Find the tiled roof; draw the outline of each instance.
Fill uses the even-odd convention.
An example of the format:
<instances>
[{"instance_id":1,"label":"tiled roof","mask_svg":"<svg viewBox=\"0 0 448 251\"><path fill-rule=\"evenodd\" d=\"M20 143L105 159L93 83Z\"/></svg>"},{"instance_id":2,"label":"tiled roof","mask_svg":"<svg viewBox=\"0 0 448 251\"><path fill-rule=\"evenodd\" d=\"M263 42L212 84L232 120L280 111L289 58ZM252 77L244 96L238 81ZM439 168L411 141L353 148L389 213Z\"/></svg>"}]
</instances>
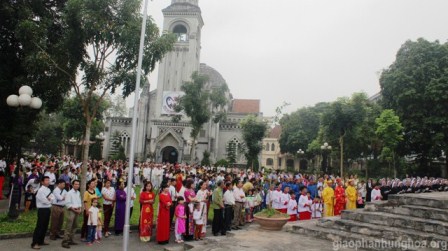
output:
<instances>
[{"instance_id":1,"label":"tiled roof","mask_svg":"<svg viewBox=\"0 0 448 251\"><path fill-rule=\"evenodd\" d=\"M277 125L273 128L272 128L269 134L269 138L276 138L276 139L280 138L281 133L282 129L280 125Z\"/></svg>"},{"instance_id":2,"label":"tiled roof","mask_svg":"<svg viewBox=\"0 0 448 251\"><path fill-rule=\"evenodd\" d=\"M251 113L256 114L260 113L260 100L246 99L234 99L232 102L232 107L231 112L236 113Z\"/></svg>"}]
</instances>

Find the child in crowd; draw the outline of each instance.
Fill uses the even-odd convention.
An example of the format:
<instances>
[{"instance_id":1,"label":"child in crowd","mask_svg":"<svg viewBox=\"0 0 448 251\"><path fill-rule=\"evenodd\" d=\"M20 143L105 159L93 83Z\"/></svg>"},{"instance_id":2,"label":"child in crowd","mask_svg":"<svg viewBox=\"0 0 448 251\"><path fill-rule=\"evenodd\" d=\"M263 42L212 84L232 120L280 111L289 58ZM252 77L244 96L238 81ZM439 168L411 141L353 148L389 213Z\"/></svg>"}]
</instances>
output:
<instances>
[{"instance_id":1,"label":"child in crowd","mask_svg":"<svg viewBox=\"0 0 448 251\"><path fill-rule=\"evenodd\" d=\"M178 196L177 199L177 205L175 209L176 222L175 223L175 233L176 243L181 243L185 242L182 239L182 234L184 234L186 230L186 214L184 202L185 202L184 198L182 196Z\"/></svg>"},{"instance_id":2,"label":"child in crowd","mask_svg":"<svg viewBox=\"0 0 448 251\"><path fill-rule=\"evenodd\" d=\"M364 201L362 195L362 193L360 192L358 192L357 203L356 201L357 208L364 208Z\"/></svg>"},{"instance_id":3,"label":"child in crowd","mask_svg":"<svg viewBox=\"0 0 448 251\"><path fill-rule=\"evenodd\" d=\"M296 196L293 190L289 192L291 198L288 203L287 212L288 215L290 215L290 217L289 221L297 221L298 205L297 206Z\"/></svg>"},{"instance_id":4,"label":"child in crowd","mask_svg":"<svg viewBox=\"0 0 448 251\"><path fill-rule=\"evenodd\" d=\"M252 189L248 191L248 195L246 197L245 207L246 217L246 222L249 223L253 222L253 214L255 198L254 195L254 190Z\"/></svg>"},{"instance_id":5,"label":"child in crowd","mask_svg":"<svg viewBox=\"0 0 448 251\"><path fill-rule=\"evenodd\" d=\"M311 206L312 214L312 219L318 219L322 217L323 206L320 197L315 197Z\"/></svg>"},{"instance_id":6,"label":"child in crowd","mask_svg":"<svg viewBox=\"0 0 448 251\"><path fill-rule=\"evenodd\" d=\"M102 212L101 205L98 205L98 221L96 229L96 239L98 242L101 241L102 237L103 223Z\"/></svg>"},{"instance_id":7,"label":"child in crowd","mask_svg":"<svg viewBox=\"0 0 448 251\"><path fill-rule=\"evenodd\" d=\"M260 212L258 211L262 211L261 210L262 199L260 190L262 189L258 188L256 190L255 188L254 201L254 212L253 212L254 214Z\"/></svg>"},{"instance_id":8,"label":"child in crowd","mask_svg":"<svg viewBox=\"0 0 448 251\"><path fill-rule=\"evenodd\" d=\"M323 186L319 186L318 189L318 197L321 198L322 198Z\"/></svg>"},{"instance_id":9,"label":"child in crowd","mask_svg":"<svg viewBox=\"0 0 448 251\"><path fill-rule=\"evenodd\" d=\"M194 238L196 241L201 240L202 240L201 234L203 225L204 223L202 219L203 214L202 216L203 211L201 208L201 204L199 203L195 203L194 206L193 218L195 225Z\"/></svg>"},{"instance_id":10,"label":"child in crowd","mask_svg":"<svg viewBox=\"0 0 448 251\"><path fill-rule=\"evenodd\" d=\"M112 174L111 186L115 188L113 189L117 189L117 178L115 174Z\"/></svg>"},{"instance_id":11,"label":"child in crowd","mask_svg":"<svg viewBox=\"0 0 448 251\"><path fill-rule=\"evenodd\" d=\"M89 214L88 219L87 226L88 230L87 235L87 246L91 246L95 240L96 232L96 228L98 224L99 219L98 214L99 210L97 207L98 203L98 199L94 198L93 200L92 198L92 206L89 208L88 213Z\"/></svg>"}]
</instances>

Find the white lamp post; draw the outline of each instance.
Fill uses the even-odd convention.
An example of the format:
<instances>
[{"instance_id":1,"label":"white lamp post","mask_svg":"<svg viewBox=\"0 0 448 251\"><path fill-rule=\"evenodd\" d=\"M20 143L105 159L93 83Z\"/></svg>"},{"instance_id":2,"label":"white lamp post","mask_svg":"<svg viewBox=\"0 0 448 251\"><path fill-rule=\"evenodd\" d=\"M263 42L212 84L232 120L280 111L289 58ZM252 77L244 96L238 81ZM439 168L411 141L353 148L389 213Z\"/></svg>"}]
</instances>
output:
<instances>
[{"instance_id":1,"label":"white lamp post","mask_svg":"<svg viewBox=\"0 0 448 251\"><path fill-rule=\"evenodd\" d=\"M19 88L19 96L14 94L7 96L6 102L9 107L18 108L29 108L39 110L42 106L42 100L37 97L32 97L33 91L31 87L25 85ZM12 187L10 200L9 207L8 217L11 219L16 219L19 214L15 205L21 201L18 201L19 196L18 191L19 191L17 187ZM21 150L22 138L22 134L20 134L19 146L18 151L17 162L17 166L15 170L15 174L18 175L20 166Z\"/></svg>"},{"instance_id":2,"label":"white lamp post","mask_svg":"<svg viewBox=\"0 0 448 251\"><path fill-rule=\"evenodd\" d=\"M103 155L103 143L105 139L105 136L103 132L100 132L95 138L100 141L100 148L101 158L104 158L102 157Z\"/></svg>"},{"instance_id":3,"label":"white lamp post","mask_svg":"<svg viewBox=\"0 0 448 251\"><path fill-rule=\"evenodd\" d=\"M301 149L300 148L297 152L299 159L298 158L299 162L299 170L300 172L302 168L301 167L301 162L302 156L306 153Z\"/></svg>"},{"instance_id":4,"label":"white lamp post","mask_svg":"<svg viewBox=\"0 0 448 251\"><path fill-rule=\"evenodd\" d=\"M332 147L326 141L321 147L323 157L322 164L322 169L327 175L328 171L328 163L327 156L330 151L331 151Z\"/></svg>"}]
</instances>

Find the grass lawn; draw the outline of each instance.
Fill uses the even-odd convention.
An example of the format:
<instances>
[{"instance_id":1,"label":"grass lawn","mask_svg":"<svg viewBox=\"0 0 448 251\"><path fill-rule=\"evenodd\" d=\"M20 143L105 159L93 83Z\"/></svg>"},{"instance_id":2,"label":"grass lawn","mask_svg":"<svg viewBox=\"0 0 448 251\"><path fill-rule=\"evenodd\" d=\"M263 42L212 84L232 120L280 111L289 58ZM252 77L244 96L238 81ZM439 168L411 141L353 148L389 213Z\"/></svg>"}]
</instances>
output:
<instances>
[{"instance_id":1,"label":"grass lawn","mask_svg":"<svg viewBox=\"0 0 448 251\"><path fill-rule=\"evenodd\" d=\"M8 216L7 218L7 213L0 214L0 234L21 233L32 233L35 227L37 219L37 210L33 210L27 213L21 213L18 219L14 221L9 221ZM131 225L138 225L139 217L139 210L140 206L139 204L140 190L141 188L137 186L135 189L135 193L137 194L137 198L134 202L134 207L130 222ZM78 228L82 227L82 216L78 218ZM157 209L158 205L158 197L157 197L154 205L154 209ZM111 220L111 226L113 226L115 221L114 218L114 213ZM155 213L154 218L156 219L157 215ZM157 213L157 210L154 211Z\"/></svg>"},{"instance_id":2,"label":"grass lawn","mask_svg":"<svg viewBox=\"0 0 448 251\"><path fill-rule=\"evenodd\" d=\"M14 221L9 221L6 213L0 214L0 234L23 233L32 233L35 227L37 219L37 210L33 210L27 213L21 213L18 219ZM138 225L139 217L139 211L140 207L139 203L140 191L141 188L137 186L135 190L137 197L134 201L134 207L130 222L131 225ZM158 206L159 200L158 202L159 197L157 195L154 205L154 225L157 221ZM211 221L213 218L213 210L210 210L208 214L208 219ZM78 217L78 228L82 227L82 217ZM114 213L111 220L111 226L113 226L115 221L114 218ZM157 194L157 192L154 193Z\"/></svg>"}]
</instances>

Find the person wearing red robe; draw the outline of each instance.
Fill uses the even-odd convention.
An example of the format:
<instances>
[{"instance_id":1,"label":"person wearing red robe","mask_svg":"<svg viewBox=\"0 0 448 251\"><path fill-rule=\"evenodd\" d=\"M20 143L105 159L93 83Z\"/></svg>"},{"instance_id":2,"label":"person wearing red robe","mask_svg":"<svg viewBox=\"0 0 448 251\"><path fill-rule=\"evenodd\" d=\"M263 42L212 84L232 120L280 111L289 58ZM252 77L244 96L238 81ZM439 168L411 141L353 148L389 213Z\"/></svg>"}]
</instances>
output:
<instances>
[{"instance_id":1,"label":"person wearing red robe","mask_svg":"<svg viewBox=\"0 0 448 251\"><path fill-rule=\"evenodd\" d=\"M172 202L171 197L169 193L169 189L168 184L164 183L161 188L162 188L162 192L159 196L159 212L157 222L157 230L156 239L159 244L166 244L169 242L170 236L170 207L172 206Z\"/></svg>"},{"instance_id":2,"label":"person wearing red robe","mask_svg":"<svg viewBox=\"0 0 448 251\"><path fill-rule=\"evenodd\" d=\"M346 200L345 193L345 189L343 188L343 184L341 180L339 179L337 179L337 185L334 192L335 196L334 213L335 216L341 214L341 211L345 209Z\"/></svg>"},{"instance_id":3,"label":"person wearing red robe","mask_svg":"<svg viewBox=\"0 0 448 251\"><path fill-rule=\"evenodd\" d=\"M181 172L180 169L177 170L178 174L176 176L176 184L175 188L177 193L181 190L183 183L183 177Z\"/></svg>"},{"instance_id":4,"label":"person wearing red robe","mask_svg":"<svg viewBox=\"0 0 448 251\"><path fill-rule=\"evenodd\" d=\"M149 181L144 184L143 191L140 196L141 212L139 228L139 232L141 241L145 242L149 242L151 238L152 234L153 218L153 204L155 200L155 196L152 187L152 183Z\"/></svg>"}]
</instances>

